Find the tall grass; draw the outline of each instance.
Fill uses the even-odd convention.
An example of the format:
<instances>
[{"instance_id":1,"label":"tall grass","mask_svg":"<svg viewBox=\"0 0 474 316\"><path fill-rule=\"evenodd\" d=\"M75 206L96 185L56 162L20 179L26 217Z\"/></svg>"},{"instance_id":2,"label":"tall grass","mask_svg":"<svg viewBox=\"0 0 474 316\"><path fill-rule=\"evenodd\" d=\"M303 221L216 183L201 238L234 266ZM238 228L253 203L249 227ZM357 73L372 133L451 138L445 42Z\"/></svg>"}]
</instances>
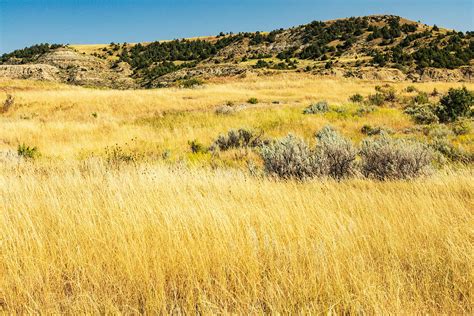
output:
<instances>
[{"instance_id":1,"label":"tall grass","mask_svg":"<svg viewBox=\"0 0 474 316\"><path fill-rule=\"evenodd\" d=\"M0 168L0 311L18 313L200 313L320 313L472 313L474 262L473 206L474 184L472 170L442 174L410 182L379 182L355 179L338 182L276 182L268 179L251 177L236 171L173 168L156 165L110 169L100 161L79 163L47 163L43 162L3 163Z\"/></svg>"}]
</instances>

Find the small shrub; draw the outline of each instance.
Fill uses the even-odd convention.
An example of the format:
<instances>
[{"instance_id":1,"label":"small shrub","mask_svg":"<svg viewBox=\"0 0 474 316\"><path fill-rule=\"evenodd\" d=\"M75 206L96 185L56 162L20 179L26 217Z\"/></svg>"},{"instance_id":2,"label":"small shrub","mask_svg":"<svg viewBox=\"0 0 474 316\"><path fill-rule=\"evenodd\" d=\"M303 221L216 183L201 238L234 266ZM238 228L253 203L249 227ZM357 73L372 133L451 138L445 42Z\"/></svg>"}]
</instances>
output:
<instances>
[{"instance_id":1,"label":"small shrub","mask_svg":"<svg viewBox=\"0 0 474 316\"><path fill-rule=\"evenodd\" d=\"M218 115L228 115L232 114L236 112L236 108L234 106L224 105L223 105L216 108L215 113Z\"/></svg>"},{"instance_id":2,"label":"small shrub","mask_svg":"<svg viewBox=\"0 0 474 316\"><path fill-rule=\"evenodd\" d=\"M303 114L312 114L325 113L329 111L329 106L327 102L325 101L321 101L314 104L312 104L303 110Z\"/></svg>"},{"instance_id":3,"label":"small shrub","mask_svg":"<svg viewBox=\"0 0 474 316\"><path fill-rule=\"evenodd\" d=\"M203 84L203 82L201 79L197 78L193 78L189 79L186 79L179 82L179 86L182 88L193 88L197 86L199 86Z\"/></svg>"},{"instance_id":4,"label":"small shrub","mask_svg":"<svg viewBox=\"0 0 474 316\"><path fill-rule=\"evenodd\" d=\"M368 105L370 106L365 105L360 107L356 110L355 115L360 117L363 116L364 116L373 112L377 109L375 108L377 107Z\"/></svg>"},{"instance_id":5,"label":"small shrub","mask_svg":"<svg viewBox=\"0 0 474 316\"><path fill-rule=\"evenodd\" d=\"M412 103L415 104L427 104L429 103L429 99L428 95L424 92L419 92L417 95L412 98Z\"/></svg>"},{"instance_id":6,"label":"small shrub","mask_svg":"<svg viewBox=\"0 0 474 316\"><path fill-rule=\"evenodd\" d=\"M438 124L436 125L431 125L427 126L423 129L423 133L427 136L431 138L443 138L449 136L451 136L453 133L447 126Z\"/></svg>"},{"instance_id":7,"label":"small shrub","mask_svg":"<svg viewBox=\"0 0 474 316\"><path fill-rule=\"evenodd\" d=\"M256 69L269 67L270 65L269 63L265 61L260 59L261 60L258 60L256 64L252 66L252 67Z\"/></svg>"},{"instance_id":8,"label":"small shrub","mask_svg":"<svg viewBox=\"0 0 474 316\"><path fill-rule=\"evenodd\" d=\"M166 149L162 152L161 157L164 160L168 160L171 156L171 151L168 149Z\"/></svg>"},{"instance_id":9,"label":"small shrub","mask_svg":"<svg viewBox=\"0 0 474 316\"><path fill-rule=\"evenodd\" d=\"M470 115L471 109L474 105L474 92L470 91L463 87L464 88L455 89L451 88L447 94L441 98L440 102L435 109L435 112L441 122L452 122L460 117L464 117Z\"/></svg>"},{"instance_id":10,"label":"small shrub","mask_svg":"<svg viewBox=\"0 0 474 316\"><path fill-rule=\"evenodd\" d=\"M193 141L188 141L188 143L190 147L192 153L206 153L207 151L207 150L204 145L203 145L196 140L191 140Z\"/></svg>"},{"instance_id":11,"label":"small shrub","mask_svg":"<svg viewBox=\"0 0 474 316\"><path fill-rule=\"evenodd\" d=\"M348 108L341 106L337 107L333 107L332 110L333 112L338 114L341 117L345 118L350 116L350 114Z\"/></svg>"},{"instance_id":12,"label":"small shrub","mask_svg":"<svg viewBox=\"0 0 474 316\"><path fill-rule=\"evenodd\" d=\"M394 139L383 133L380 137L363 140L360 153L362 159L361 170L364 176L378 180L397 179L407 179L416 177L420 175L430 166L432 157L431 152L426 146L422 144L399 139Z\"/></svg>"},{"instance_id":13,"label":"small shrub","mask_svg":"<svg viewBox=\"0 0 474 316\"><path fill-rule=\"evenodd\" d=\"M385 100L384 95L380 93L375 93L377 94L369 95L368 98L368 103L371 105L378 106L382 106Z\"/></svg>"},{"instance_id":14,"label":"small shrub","mask_svg":"<svg viewBox=\"0 0 474 316\"><path fill-rule=\"evenodd\" d=\"M438 118L436 114L434 112L434 107L430 104L414 104L405 108L404 112L412 117L413 121L418 124L431 124L436 123L438 122Z\"/></svg>"},{"instance_id":15,"label":"small shrub","mask_svg":"<svg viewBox=\"0 0 474 316\"><path fill-rule=\"evenodd\" d=\"M94 111L91 115L92 117L97 118L98 116L99 115L95 112Z\"/></svg>"},{"instance_id":16,"label":"small shrub","mask_svg":"<svg viewBox=\"0 0 474 316\"><path fill-rule=\"evenodd\" d=\"M210 148L211 151L218 149L223 151L235 148L253 148L258 147L263 145L268 142L262 138L264 132L257 133L251 130L243 128L236 130L232 130L228 131L227 135L219 135Z\"/></svg>"},{"instance_id":17,"label":"small shrub","mask_svg":"<svg viewBox=\"0 0 474 316\"><path fill-rule=\"evenodd\" d=\"M474 153L467 152L462 148L455 146L445 138L436 138L430 143L430 147L437 152L447 159L453 162L470 163L474 162Z\"/></svg>"},{"instance_id":18,"label":"small shrub","mask_svg":"<svg viewBox=\"0 0 474 316\"><path fill-rule=\"evenodd\" d=\"M393 102L397 101L397 96L394 88L389 88L391 89L388 89L383 92L384 100L388 102Z\"/></svg>"},{"instance_id":19,"label":"small shrub","mask_svg":"<svg viewBox=\"0 0 474 316\"><path fill-rule=\"evenodd\" d=\"M390 128L385 128L378 126L372 127L371 125L367 125L367 124L363 126L360 131L364 134L368 136L380 135L380 134L384 132L388 134L393 134L393 130L389 129Z\"/></svg>"},{"instance_id":20,"label":"small shrub","mask_svg":"<svg viewBox=\"0 0 474 316\"><path fill-rule=\"evenodd\" d=\"M20 144L17 148L17 153L19 157L22 157L28 159L33 159L39 156L39 151L37 147L31 147L24 144Z\"/></svg>"},{"instance_id":21,"label":"small shrub","mask_svg":"<svg viewBox=\"0 0 474 316\"><path fill-rule=\"evenodd\" d=\"M242 110L243 110L248 106L244 104L239 105L235 105L234 103L229 101L224 105L220 106L216 108L215 113L218 115L230 115Z\"/></svg>"},{"instance_id":22,"label":"small shrub","mask_svg":"<svg viewBox=\"0 0 474 316\"><path fill-rule=\"evenodd\" d=\"M0 113L4 113L8 112L11 107L13 106L14 102L14 97L12 95L8 94L6 100L5 100L3 105L1 109L0 108Z\"/></svg>"},{"instance_id":23,"label":"small shrub","mask_svg":"<svg viewBox=\"0 0 474 316\"><path fill-rule=\"evenodd\" d=\"M343 137L330 127L327 126L317 133L316 137L318 141L314 151L313 168L317 173L318 175L329 176L338 180L347 177L353 173L355 160L357 151L351 142Z\"/></svg>"},{"instance_id":24,"label":"small shrub","mask_svg":"<svg viewBox=\"0 0 474 316\"><path fill-rule=\"evenodd\" d=\"M411 86L407 86L405 90L406 92L410 93L418 91L415 86L409 85Z\"/></svg>"},{"instance_id":25,"label":"small shrub","mask_svg":"<svg viewBox=\"0 0 474 316\"><path fill-rule=\"evenodd\" d=\"M351 96L350 95L349 101L355 103L359 103L363 102L364 98L361 94L357 93L355 94Z\"/></svg>"},{"instance_id":26,"label":"small shrub","mask_svg":"<svg viewBox=\"0 0 474 316\"><path fill-rule=\"evenodd\" d=\"M307 144L301 139L290 134L288 136L280 140L275 141L268 145L263 147L260 153L263 160L265 170L267 174L277 176L284 179L288 179L293 178L303 180L312 177L314 174L313 161L313 156L311 151Z\"/></svg>"},{"instance_id":27,"label":"small shrub","mask_svg":"<svg viewBox=\"0 0 474 316\"><path fill-rule=\"evenodd\" d=\"M110 166L120 167L122 164L135 163L139 160L140 156L137 152L126 150L120 146L116 145L111 147L106 147L105 151L107 164L112 165Z\"/></svg>"},{"instance_id":28,"label":"small shrub","mask_svg":"<svg viewBox=\"0 0 474 316\"><path fill-rule=\"evenodd\" d=\"M258 104L259 102L257 98L253 97L247 100L249 101L246 101L250 104Z\"/></svg>"},{"instance_id":29,"label":"small shrub","mask_svg":"<svg viewBox=\"0 0 474 316\"><path fill-rule=\"evenodd\" d=\"M371 101L369 96L369 101L378 103L380 104L373 104L380 106L384 101L387 102L395 102L397 99L397 97L395 89L391 86L387 84L388 85L380 86L376 86L375 89L377 93L374 95L372 95L372 101Z\"/></svg>"},{"instance_id":30,"label":"small shrub","mask_svg":"<svg viewBox=\"0 0 474 316\"><path fill-rule=\"evenodd\" d=\"M452 126L452 130L454 133L454 134L459 136L462 135L466 135L470 133L472 129L472 121L468 119L463 119L456 121Z\"/></svg>"}]
</instances>

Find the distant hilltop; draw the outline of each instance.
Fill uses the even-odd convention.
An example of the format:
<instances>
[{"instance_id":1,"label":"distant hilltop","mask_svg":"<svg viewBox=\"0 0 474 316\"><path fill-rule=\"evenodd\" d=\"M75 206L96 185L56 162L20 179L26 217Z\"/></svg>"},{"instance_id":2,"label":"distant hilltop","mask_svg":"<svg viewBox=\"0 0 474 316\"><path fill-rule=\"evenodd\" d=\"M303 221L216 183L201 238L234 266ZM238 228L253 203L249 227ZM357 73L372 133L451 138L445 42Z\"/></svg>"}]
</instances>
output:
<instances>
[{"instance_id":1,"label":"distant hilltop","mask_svg":"<svg viewBox=\"0 0 474 316\"><path fill-rule=\"evenodd\" d=\"M204 79L219 76L238 76L249 72L266 73L282 71L306 72L317 75L342 76L373 80L449 81L473 81L474 32L460 32L427 25L391 15L370 16L345 18L323 22L315 21L305 25L268 32L240 33L221 33L215 36L145 43L114 43L99 45L59 45L41 44L7 53L0 57L0 77L8 78L48 80L80 85L119 88L150 88L182 84L182 82L191 79Z\"/></svg>"}]
</instances>

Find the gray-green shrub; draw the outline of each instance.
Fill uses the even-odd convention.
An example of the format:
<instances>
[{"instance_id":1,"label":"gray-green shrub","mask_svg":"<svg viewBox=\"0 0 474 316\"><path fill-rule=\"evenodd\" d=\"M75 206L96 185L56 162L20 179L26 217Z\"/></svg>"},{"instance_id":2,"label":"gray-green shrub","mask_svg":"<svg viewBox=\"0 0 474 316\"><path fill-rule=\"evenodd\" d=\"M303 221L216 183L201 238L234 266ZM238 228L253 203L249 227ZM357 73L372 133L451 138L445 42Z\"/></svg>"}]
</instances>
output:
<instances>
[{"instance_id":1,"label":"gray-green shrub","mask_svg":"<svg viewBox=\"0 0 474 316\"><path fill-rule=\"evenodd\" d=\"M421 175L427 170L431 163L432 157L432 152L426 145L408 140L390 138L387 134L383 133L381 136L364 140L361 145L360 154L362 160L361 165L361 171L364 176L378 180L397 179L405 179L414 178Z\"/></svg>"},{"instance_id":2,"label":"gray-green shrub","mask_svg":"<svg viewBox=\"0 0 474 316\"><path fill-rule=\"evenodd\" d=\"M299 138L290 134L289 135L279 140L274 141L268 145L263 147L260 153L263 160L264 166L266 173L284 179L288 179L293 178L303 180L314 176L313 158L313 154L306 142L300 138Z\"/></svg>"},{"instance_id":3,"label":"gray-green shrub","mask_svg":"<svg viewBox=\"0 0 474 316\"><path fill-rule=\"evenodd\" d=\"M377 126L373 126L366 124L364 125L363 125L360 131L364 134L368 136L371 136L378 135L384 132L388 134L393 134L394 132L392 129L384 127Z\"/></svg>"},{"instance_id":4,"label":"gray-green shrub","mask_svg":"<svg viewBox=\"0 0 474 316\"><path fill-rule=\"evenodd\" d=\"M342 136L331 127L327 126L317 133L316 137L318 141L314 151L314 160L313 158L314 169L318 175L331 177L337 179L342 179L354 173L354 164L357 151L353 145L352 142Z\"/></svg>"},{"instance_id":5,"label":"gray-green shrub","mask_svg":"<svg viewBox=\"0 0 474 316\"><path fill-rule=\"evenodd\" d=\"M470 163L474 162L474 153L467 152L466 150L461 147L457 147L452 144L447 138L436 138L430 143L430 147L447 159L453 162Z\"/></svg>"},{"instance_id":6,"label":"gray-green shrub","mask_svg":"<svg viewBox=\"0 0 474 316\"><path fill-rule=\"evenodd\" d=\"M434 107L430 104L418 104L414 103L404 109L404 112L412 117L413 121L418 124L429 124L436 123L438 122L438 118L436 114L434 112Z\"/></svg>"},{"instance_id":7,"label":"gray-green shrub","mask_svg":"<svg viewBox=\"0 0 474 316\"><path fill-rule=\"evenodd\" d=\"M303 110L303 114L312 114L325 113L329 111L329 106L327 102L325 101L321 101L310 105L306 108Z\"/></svg>"},{"instance_id":8,"label":"gray-green shrub","mask_svg":"<svg viewBox=\"0 0 474 316\"><path fill-rule=\"evenodd\" d=\"M217 139L213 143L210 148L211 151L218 149L223 151L235 148L251 148L258 147L268 142L263 139L263 132L256 132L252 130L244 128L241 128L237 130L233 129L228 131L226 135L219 135Z\"/></svg>"},{"instance_id":9,"label":"gray-green shrub","mask_svg":"<svg viewBox=\"0 0 474 316\"><path fill-rule=\"evenodd\" d=\"M472 129L473 121L468 119L460 119L453 123L452 127L452 131L457 135L466 135L470 133Z\"/></svg>"}]
</instances>

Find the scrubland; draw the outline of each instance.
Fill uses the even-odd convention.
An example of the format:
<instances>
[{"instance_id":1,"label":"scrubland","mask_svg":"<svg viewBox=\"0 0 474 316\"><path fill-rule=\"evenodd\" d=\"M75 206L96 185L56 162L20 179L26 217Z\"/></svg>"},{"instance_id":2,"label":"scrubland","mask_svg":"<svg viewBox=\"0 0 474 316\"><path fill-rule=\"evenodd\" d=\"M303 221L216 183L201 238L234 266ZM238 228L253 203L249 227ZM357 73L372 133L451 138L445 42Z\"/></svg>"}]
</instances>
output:
<instances>
[{"instance_id":1,"label":"scrubland","mask_svg":"<svg viewBox=\"0 0 474 316\"><path fill-rule=\"evenodd\" d=\"M359 106L347 100L357 92L367 97L381 83L339 79L324 79L298 74L285 75L215 80L194 89L170 89L123 91L90 89L32 81L0 81L0 100L10 94L14 96L14 105L0 116L0 311L10 313L312 313L437 313L472 314L474 298L474 177L471 164L437 163L431 173L415 179L379 181L358 177L343 179L278 180L263 174L258 154L249 149L237 149L226 152L191 151L189 142L195 140L207 148L219 134L234 128L246 127L263 131L270 139L292 133L314 143L314 132L329 124L356 144L366 137L360 130L366 124L390 128L396 137L429 141L430 134L416 129L416 124L395 104L382 106L364 115L355 115ZM399 95L411 96L405 89L410 85L429 93L435 88L441 93L463 84L449 83L391 83ZM303 108L324 99L336 110L317 115L302 115ZM463 135L449 134L449 141L472 152L473 137L471 132ZM17 156L17 147L21 144L38 147L34 159ZM225 104L246 105L231 115L216 114L216 108ZM256 165L257 172L248 171L249 162ZM248 104L249 98L258 98L257 104ZM464 84L472 91L474 84Z\"/></svg>"}]
</instances>

